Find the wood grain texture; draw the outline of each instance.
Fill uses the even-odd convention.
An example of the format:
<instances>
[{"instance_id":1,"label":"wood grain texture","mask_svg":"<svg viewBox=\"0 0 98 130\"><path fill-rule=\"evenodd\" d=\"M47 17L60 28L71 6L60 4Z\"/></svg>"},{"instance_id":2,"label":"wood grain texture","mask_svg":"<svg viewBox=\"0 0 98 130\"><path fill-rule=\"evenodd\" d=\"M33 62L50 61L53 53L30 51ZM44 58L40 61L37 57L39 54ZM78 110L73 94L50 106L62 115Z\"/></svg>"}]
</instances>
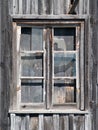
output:
<instances>
[{"instance_id":1,"label":"wood grain texture","mask_svg":"<svg viewBox=\"0 0 98 130\"><path fill-rule=\"evenodd\" d=\"M36 0L12 0L10 4L14 3L13 4L13 7L11 12L14 12L11 14L22 14L22 12L25 14L40 14L38 15L48 14L52 15L55 14L53 15L62 14L69 14L67 13L74 14L89 14L89 0L76 0L72 2L71 0L60 0L62 1L56 0L38 0L40 1Z\"/></svg>"}]
</instances>

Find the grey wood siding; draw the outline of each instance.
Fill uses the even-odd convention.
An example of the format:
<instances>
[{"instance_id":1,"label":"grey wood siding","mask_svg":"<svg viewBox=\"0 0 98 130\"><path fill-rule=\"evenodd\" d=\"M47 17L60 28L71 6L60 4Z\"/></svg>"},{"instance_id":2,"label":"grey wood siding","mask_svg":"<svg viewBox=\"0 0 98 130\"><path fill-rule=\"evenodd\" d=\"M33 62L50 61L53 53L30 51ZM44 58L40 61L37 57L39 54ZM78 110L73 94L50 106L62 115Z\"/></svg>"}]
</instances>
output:
<instances>
[{"instance_id":1,"label":"grey wood siding","mask_svg":"<svg viewBox=\"0 0 98 130\"><path fill-rule=\"evenodd\" d=\"M98 81L98 26L98 0L80 0L76 0L72 5L71 0L1 0L0 3L0 130L93 130L98 129L98 105L96 107L96 103L95 100L98 104L98 99L96 100L96 89L98 89L97 85ZM83 16L83 15L87 17L87 22L85 26L87 27L85 31L85 49L83 53L85 54L85 76L84 78L86 79L85 83L84 83L86 87L81 91L85 91L85 106L87 110L88 108L88 114L78 114L74 112L74 114L58 114L59 112L56 114L49 114L51 113L43 114L25 114L27 113L21 114L17 113L16 115L13 111L14 114L9 113L9 100L11 105L16 105L12 103L14 101L15 103L16 99L12 99L13 95L10 95L10 94L12 90L15 95L14 91L16 86L12 85L12 81L11 80L13 76L12 69L12 30L11 26L13 17L14 18L25 18L25 16L27 20L29 15L31 19L39 19L39 21L41 17L36 17L39 15L43 15L48 19L55 16L56 20L57 19L56 15L62 16L60 17L64 20L65 20L63 16L70 16L68 17L72 16L67 14L77 14L77 17L73 17L78 20L78 16ZM15 83L17 81L13 81L15 85ZM10 15L12 16L10 19Z\"/></svg>"},{"instance_id":2,"label":"grey wood siding","mask_svg":"<svg viewBox=\"0 0 98 130\"><path fill-rule=\"evenodd\" d=\"M10 9L11 14L26 14L41 15L45 15L45 14L50 15L69 14L67 13L74 14L89 14L89 0L73 0L73 3L72 0L12 0L12 1L10 0L9 4L11 8Z\"/></svg>"},{"instance_id":3,"label":"grey wood siding","mask_svg":"<svg viewBox=\"0 0 98 130\"><path fill-rule=\"evenodd\" d=\"M11 130L89 130L90 126L89 117L88 113L87 115L82 114L78 115L80 114L49 114L51 115L47 114L21 114L23 115L19 114L11 114ZM89 125L88 127L86 126Z\"/></svg>"}]
</instances>

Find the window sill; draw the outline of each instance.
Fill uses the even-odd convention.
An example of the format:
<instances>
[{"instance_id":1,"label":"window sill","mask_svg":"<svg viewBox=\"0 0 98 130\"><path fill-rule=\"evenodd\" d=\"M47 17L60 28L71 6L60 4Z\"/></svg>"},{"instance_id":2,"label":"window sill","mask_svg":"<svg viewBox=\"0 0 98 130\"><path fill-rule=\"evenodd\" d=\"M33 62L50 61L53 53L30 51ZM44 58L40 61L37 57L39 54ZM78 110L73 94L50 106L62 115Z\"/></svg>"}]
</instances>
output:
<instances>
[{"instance_id":1,"label":"window sill","mask_svg":"<svg viewBox=\"0 0 98 130\"><path fill-rule=\"evenodd\" d=\"M44 113L42 114L49 114L47 113L54 114L58 114L56 113L63 114L87 114L90 112L87 110L83 111L76 109L71 109L67 110L69 109L64 110L60 110L56 109L52 110L54 109L45 110L41 109L42 110L9 110L9 113L22 114L37 114L42 113L40 114Z\"/></svg>"}]
</instances>

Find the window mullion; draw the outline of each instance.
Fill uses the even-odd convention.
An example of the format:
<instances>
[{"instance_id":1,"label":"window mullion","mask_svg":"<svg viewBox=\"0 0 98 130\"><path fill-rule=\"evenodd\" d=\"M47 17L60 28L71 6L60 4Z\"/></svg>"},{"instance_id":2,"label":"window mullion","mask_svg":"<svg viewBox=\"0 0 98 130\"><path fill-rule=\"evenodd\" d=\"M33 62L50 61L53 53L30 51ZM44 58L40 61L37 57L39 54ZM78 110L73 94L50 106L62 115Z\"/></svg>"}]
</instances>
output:
<instances>
[{"instance_id":1,"label":"window mullion","mask_svg":"<svg viewBox=\"0 0 98 130\"><path fill-rule=\"evenodd\" d=\"M51 34L51 29L47 28L46 39L46 108L49 109L50 108L50 104L51 98L50 100L51 95L50 90L51 90L50 86L51 88L51 69L50 71L51 67L51 53L50 55L51 51L51 42L50 38Z\"/></svg>"}]
</instances>

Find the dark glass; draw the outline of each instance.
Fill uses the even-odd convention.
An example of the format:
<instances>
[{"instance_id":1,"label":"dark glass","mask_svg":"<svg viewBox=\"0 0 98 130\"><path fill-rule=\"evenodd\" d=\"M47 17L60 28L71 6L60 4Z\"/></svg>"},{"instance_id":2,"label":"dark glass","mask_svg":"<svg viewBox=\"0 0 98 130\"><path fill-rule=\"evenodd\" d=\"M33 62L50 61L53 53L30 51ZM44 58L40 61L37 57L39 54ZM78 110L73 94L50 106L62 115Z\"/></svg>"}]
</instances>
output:
<instances>
[{"instance_id":1,"label":"dark glass","mask_svg":"<svg viewBox=\"0 0 98 130\"><path fill-rule=\"evenodd\" d=\"M39 50L43 50L43 29L41 28L32 28L32 50L34 51Z\"/></svg>"},{"instance_id":2,"label":"dark glass","mask_svg":"<svg viewBox=\"0 0 98 130\"><path fill-rule=\"evenodd\" d=\"M21 30L21 42L20 47L21 45L21 50L29 51L33 51L32 50L34 51L41 50L43 49L43 29L41 28L36 28L26 27L22 27Z\"/></svg>"},{"instance_id":3,"label":"dark glass","mask_svg":"<svg viewBox=\"0 0 98 130\"><path fill-rule=\"evenodd\" d=\"M31 47L31 28L27 27L29 28L25 27L22 27L21 30L21 42L20 47L21 45L21 50L28 50L29 51Z\"/></svg>"},{"instance_id":4,"label":"dark glass","mask_svg":"<svg viewBox=\"0 0 98 130\"><path fill-rule=\"evenodd\" d=\"M76 101L76 81L74 80L67 79L65 80L54 80L54 104L58 104L71 103L75 103Z\"/></svg>"},{"instance_id":5,"label":"dark glass","mask_svg":"<svg viewBox=\"0 0 98 130\"><path fill-rule=\"evenodd\" d=\"M70 53L54 53L54 76L57 77L69 77L76 76L76 54Z\"/></svg>"},{"instance_id":6,"label":"dark glass","mask_svg":"<svg viewBox=\"0 0 98 130\"><path fill-rule=\"evenodd\" d=\"M33 76L42 77L43 75L43 54L41 53L37 53L35 54L26 54L26 55L21 57L21 63L22 61L21 66L21 76Z\"/></svg>"},{"instance_id":7,"label":"dark glass","mask_svg":"<svg viewBox=\"0 0 98 130\"><path fill-rule=\"evenodd\" d=\"M21 87L21 102L24 103L39 103L43 102L43 80L22 80Z\"/></svg>"},{"instance_id":8,"label":"dark glass","mask_svg":"<svg viewBox=\"0 0 98 130\"><path fill-rule=\"evenodd\" d=\"M57 51L62 51L71 50L71 51L76 49L75 40L75 28L54 28L54 50Z\"/></svg>"}]
</instances>

